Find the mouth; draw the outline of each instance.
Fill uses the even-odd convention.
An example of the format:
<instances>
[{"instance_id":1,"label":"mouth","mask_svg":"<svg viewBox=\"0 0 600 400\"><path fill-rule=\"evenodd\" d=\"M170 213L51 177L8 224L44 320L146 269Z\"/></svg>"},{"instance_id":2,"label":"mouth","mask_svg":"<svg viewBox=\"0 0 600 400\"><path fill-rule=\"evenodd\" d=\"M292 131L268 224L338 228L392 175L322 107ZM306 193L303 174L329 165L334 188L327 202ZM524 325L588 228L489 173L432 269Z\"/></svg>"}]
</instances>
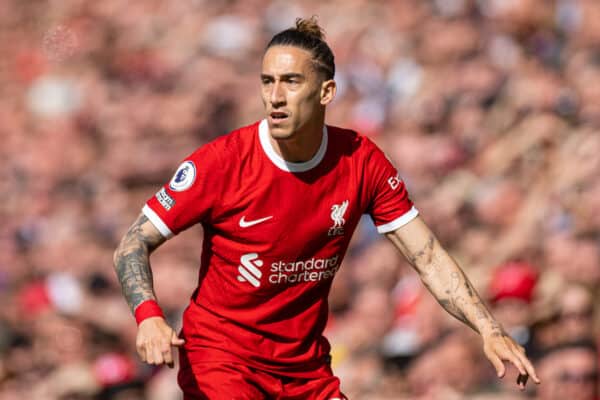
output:
<instances>
[{"instance_id":1,"label":"mouth","mask_svg":"<svg viewBox=\"0 0 600 400\"><path fill-rule=\"evenodd\" d=\"M272 123L277 124L285 121L289 117L288 113L281 111L274 111L269 114L269 119L270 119Z\"/></svg>"}]
</instances>

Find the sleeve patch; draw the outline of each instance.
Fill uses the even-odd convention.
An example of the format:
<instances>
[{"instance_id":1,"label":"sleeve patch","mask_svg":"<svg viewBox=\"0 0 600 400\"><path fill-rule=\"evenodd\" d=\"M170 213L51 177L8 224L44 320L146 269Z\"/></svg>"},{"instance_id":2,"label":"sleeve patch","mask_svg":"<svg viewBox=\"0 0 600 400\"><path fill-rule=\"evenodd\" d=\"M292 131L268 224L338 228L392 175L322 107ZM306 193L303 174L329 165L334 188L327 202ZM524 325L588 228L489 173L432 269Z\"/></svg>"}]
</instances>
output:
<instances>
[{"instance_id":1,"label":"sleeve patch","mask_svg":"<svg viewBox=\"0 0 600 400\"><path fill-rule=\"evenodd\" d=\"M178 168L171 180L169 184L170 189L177 192L184 191L190 188L193 184L195 180L196 176L196 171L195 164L189 160L182 163Z\"/></svg>"},{"instance_id":2,"label":"sleeve patch","mask_svg":"<svg viewBox=\"0 0 600 400\"><path fill-rule=\"evenodd\" d=\"M397 189L402 182L401 178L400 177L398 173L396 176L394 176L390 177L387 181L391 188L393 190Z\"/></svg>"},{"instance_id":3,"label":"sleeve patch","mask_svg":"<svg viewBox=\"0 0 600 400\"><path fill-rule=\"evenodd\" d=\"M165 188L163 188L155 194L155 196L158 201L163 208L167 211L168 211L174 206L176 202L167 192Z\"/></svg>"}]
</instances>

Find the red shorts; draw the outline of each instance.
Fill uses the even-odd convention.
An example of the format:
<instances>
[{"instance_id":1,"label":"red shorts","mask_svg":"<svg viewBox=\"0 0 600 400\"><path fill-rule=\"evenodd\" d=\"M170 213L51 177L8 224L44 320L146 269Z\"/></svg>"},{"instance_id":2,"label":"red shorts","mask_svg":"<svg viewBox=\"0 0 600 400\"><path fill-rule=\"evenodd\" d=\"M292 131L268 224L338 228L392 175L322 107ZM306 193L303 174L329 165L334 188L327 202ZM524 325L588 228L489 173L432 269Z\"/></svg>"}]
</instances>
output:
<instances>
[{"instance_id":1,"label":"red shorts","mask_svg":"<svg viewBox=\"0 0 600 400\"><path fill-rule=\"evenodd\" d=\"M308 379L292 378L273 374L238 363L212 362L204 362L191 365L186 357L180 357L180 369L178 375L178 383L184 394L184 400L343 400L347 398L340 392L340 380L334 376L330 368L324 366L322 377Z\"/></svg>"}]
</instances>

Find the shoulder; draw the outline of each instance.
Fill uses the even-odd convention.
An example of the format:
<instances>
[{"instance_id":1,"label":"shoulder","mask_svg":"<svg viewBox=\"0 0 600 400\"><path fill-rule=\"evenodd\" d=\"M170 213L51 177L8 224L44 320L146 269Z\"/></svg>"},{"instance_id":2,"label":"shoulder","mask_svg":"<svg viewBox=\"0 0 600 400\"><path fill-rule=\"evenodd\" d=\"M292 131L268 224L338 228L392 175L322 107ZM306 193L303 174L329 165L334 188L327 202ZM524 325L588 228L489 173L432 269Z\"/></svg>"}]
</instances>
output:
<instances>
[{"instance_id":1,"label":"shoulder","mask_svg":"<svg viewBox=\"0 0 600 400\"><path fill-rule=\"evenodd\" d=\"M256 139L258 134L258 128L260 121L258 121L251 124L236 129L215 139L207 145L211 146L214 149L222 152L233 151L237 151L245 147L251 146Z\"/></svg>"},{"instance_id":2,"label":"shoulder","mask_svg":"<svg viewBox=\"0 0 600 400\"><path fill-rule=\"evenodd\" d=\"M212 157L221 159L238 158L246 152L251 150L254 142L257 137L259 120L249 125L238 128L218 137L196 149L191 157Z\"/></svg>"},{"instance_id":3,"label":"shoulder","mask_svg":"<svg viewBox=\"0 0 600 400\"><path fill-rule=\"evenodd\" d=\"M332 146L340 150L344 153L348 152L355 156L363 157L367 157L374 152L380 151L376 144L366 136L354 130L333 126L327 125L328 139Z\"/></svg>"}]
</instances>

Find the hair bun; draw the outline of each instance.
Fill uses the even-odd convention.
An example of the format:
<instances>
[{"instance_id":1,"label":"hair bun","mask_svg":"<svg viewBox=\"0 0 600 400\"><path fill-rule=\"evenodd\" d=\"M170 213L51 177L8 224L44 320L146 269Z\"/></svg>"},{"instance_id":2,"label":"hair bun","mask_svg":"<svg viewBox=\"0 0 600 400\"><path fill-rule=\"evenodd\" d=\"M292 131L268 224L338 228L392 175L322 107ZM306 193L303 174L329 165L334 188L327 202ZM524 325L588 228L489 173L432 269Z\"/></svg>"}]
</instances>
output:
<instances>
[{"instance_id":1,"label":"hair bun","mask_svg":"<svg viewBox=\"0 0 600 400\"><path fill-rule=\"evenodd\" d=\"M314 37L320 40L324 40L325 35L324 34L324 30L319 26L316 15L308 19L298 18L296 20L296 30L309 36Z\"/></svg>"}]
</instances>

